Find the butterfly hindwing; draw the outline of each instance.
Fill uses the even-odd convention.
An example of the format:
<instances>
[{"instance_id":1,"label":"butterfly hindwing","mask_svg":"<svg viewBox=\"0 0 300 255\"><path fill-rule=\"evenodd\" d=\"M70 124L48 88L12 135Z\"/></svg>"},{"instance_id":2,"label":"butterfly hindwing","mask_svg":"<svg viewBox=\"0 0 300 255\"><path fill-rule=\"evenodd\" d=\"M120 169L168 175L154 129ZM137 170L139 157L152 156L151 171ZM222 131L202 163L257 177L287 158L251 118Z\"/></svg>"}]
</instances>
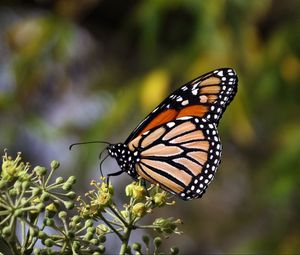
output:
<instances>
[{"instance_id":1,"label":"butterfly hindwing","mask_svg":"<svg viewBox=\"0 0 300 255\"><path fill-rule=\"evenodd\" d=\"M152 183L159 183L161 187L181 197L182 199L187 200L194 198L201 197L210 182L213 178L221 157L221 146L217 132L216 125L210 123L204 119L193 117L182 117L152 129L137 137L128 144L129 150L134 150L139 147L138 161L136 164L136 170L138 175Z\"/></svg>"},{"instance_id":2,"label":"butterfly hindwing","mask_svg":"<svg viewBox=\"0 0 300 255\"><path fill-rule=\"evenodd\" d=\"M134 130L124 143L127 143L135 137L148 130L171 121L175 119L187 116L192 116L202 118L210 119L218 125L219 120L229 103L231 102L237 91L237 76L233 69L229 68L221 68L203 75L185 84L170 95L144 119Z\"/></svg>"}]
</instances>

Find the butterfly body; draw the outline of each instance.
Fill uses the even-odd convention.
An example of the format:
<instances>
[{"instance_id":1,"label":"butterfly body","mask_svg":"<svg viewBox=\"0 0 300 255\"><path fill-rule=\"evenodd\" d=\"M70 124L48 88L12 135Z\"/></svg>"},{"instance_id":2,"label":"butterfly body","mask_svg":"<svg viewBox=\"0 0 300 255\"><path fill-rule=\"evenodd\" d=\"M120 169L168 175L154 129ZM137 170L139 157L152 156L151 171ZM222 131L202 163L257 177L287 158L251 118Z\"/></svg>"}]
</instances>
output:
<instances>
[{"instance_id":1,"label":"butterfly body","mask_svg":"<svg viewBox=\"0 0 300 255\"><path fill-rule=\"evenodd\" d=\"M116 159L122 171L127 173L135 179L139 176L152 183L158 183L161 187L185 200L188 200L201 197L214 176L220 162L222 150L217 128L220 119L224 111L235 95L237 90L237 77L232 68L222 68L203 75L182 86L169 96L140 123L123 143L108 146L108 153Z\"/></svg>"}]
</instances>

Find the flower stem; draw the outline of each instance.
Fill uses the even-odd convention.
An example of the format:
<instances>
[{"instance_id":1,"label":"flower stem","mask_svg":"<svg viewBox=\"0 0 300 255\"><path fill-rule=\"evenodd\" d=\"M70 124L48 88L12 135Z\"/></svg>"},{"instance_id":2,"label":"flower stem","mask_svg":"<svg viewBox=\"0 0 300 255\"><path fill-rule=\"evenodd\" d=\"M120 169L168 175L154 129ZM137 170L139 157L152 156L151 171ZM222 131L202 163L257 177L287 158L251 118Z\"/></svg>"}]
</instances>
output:
<instances>
[{"instance_id":1,"label":"flower stem","mask_svg":"<svg viewBox=\"0 0 300 255\"><path fill-rule=\"evenodd\" d=\"M131 232L132 229L130 228L126 228L124 232L123 239L119 254L121 255L125 255L127 249L130 236Z\"/></svg>"}]
</instances>

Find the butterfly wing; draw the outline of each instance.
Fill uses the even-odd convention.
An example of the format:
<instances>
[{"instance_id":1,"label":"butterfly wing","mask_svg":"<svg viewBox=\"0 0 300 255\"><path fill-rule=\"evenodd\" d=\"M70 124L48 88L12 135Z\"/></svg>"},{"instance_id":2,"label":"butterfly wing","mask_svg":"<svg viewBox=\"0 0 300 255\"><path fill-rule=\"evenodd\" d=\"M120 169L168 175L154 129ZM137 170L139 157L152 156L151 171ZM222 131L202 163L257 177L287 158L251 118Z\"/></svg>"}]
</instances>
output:
<instances>
[{"instance_id":1,"label":"butterfly wing","mask_svg":"<svg viewBox=\"0 0 300 255\"><path fill-rule=\"evenodd\" d=\"M126 140L124 144L127 144L136 137L149 130L176 119L187 116L192 116L211 120L217 125L228 104L232 101L237 91L237 84L238 80L235 71L230 68L221 68L203 75L189 82L171 94L138 125Z\"/></svg>"},{"instance_id":2,"label":"butterfly wing","mask_svg":"<svg viewBox=\"0 0 300 255\"><path fill-rule=\"evenodd\" d=\"M134 151L137 147L140 155L136 155L139 159L135 166L137 174L143 178L154 184L158 183L162 188L179 196L185 200L201 197L210 182L213 178L220 161L221 155L221 146L217 132L216 125L209 122L207 120L196 117L182 117L155 128L150 129L129 142L128 146L129 150Z\"/></svg>"}]
</instances>

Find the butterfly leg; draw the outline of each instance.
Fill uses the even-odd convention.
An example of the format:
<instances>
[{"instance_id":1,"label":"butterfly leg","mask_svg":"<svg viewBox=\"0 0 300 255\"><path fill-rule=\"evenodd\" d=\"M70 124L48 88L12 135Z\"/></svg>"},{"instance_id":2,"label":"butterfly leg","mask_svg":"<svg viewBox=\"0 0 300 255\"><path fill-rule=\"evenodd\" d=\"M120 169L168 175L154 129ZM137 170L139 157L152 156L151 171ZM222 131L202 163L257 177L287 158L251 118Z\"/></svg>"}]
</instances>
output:
<instances>
[{"instance_id":1,"label":"butterfly leg","mask_svg":"<svg viewBox=\"0 0 300 255\"><path fill-rule=\"evenodd\" d=\"M149 198L150 196L150 194L147 188L147 183L145 179L141 179L141 184L144 188L146 192L146 194Z\"/></svg>"},{"instance_id":2,"label":"butterfly leg","mask_svg":"<svg viewBox=\"0 0 300 255\"><path fill-rule=\"evenodd\" d=\"M108 174L107 177L107 184L109 184L109 180L110 176L117 176L122 174L123 172L124 174L123 170L120 170L120 171L113 173Z\"/></svg>"}]
</instances>

